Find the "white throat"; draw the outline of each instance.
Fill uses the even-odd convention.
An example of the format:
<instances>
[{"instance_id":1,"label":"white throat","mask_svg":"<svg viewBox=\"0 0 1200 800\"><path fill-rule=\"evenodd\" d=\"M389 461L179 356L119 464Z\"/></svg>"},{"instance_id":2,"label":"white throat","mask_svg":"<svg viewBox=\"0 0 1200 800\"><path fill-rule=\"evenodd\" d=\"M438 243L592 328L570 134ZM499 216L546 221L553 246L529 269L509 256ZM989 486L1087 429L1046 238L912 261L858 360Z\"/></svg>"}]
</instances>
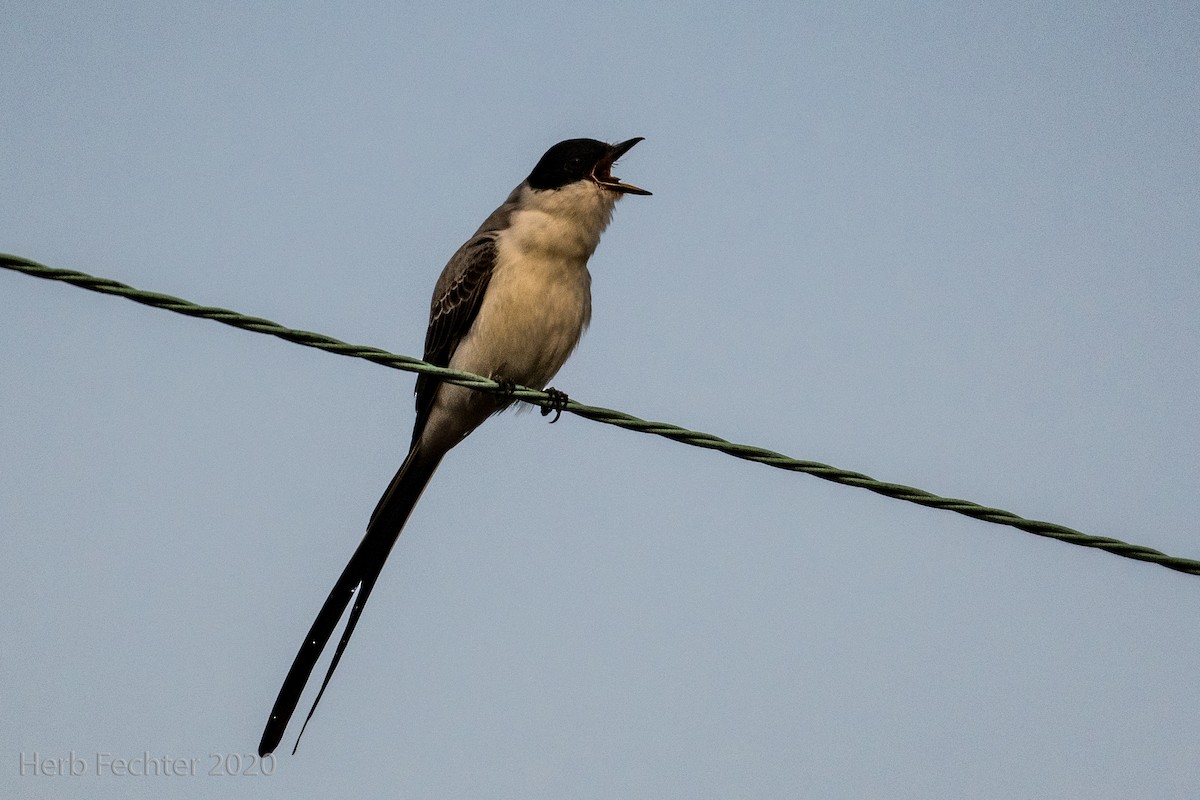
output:
<instances>
[{"instance_id":1,"label":"white throat","mask_svg":"<svg viewBox=\"0 0 1200 800\"><path fill-rule=\"evenodd\" d=\"M596 248L603 232L610 221L618 193L602 188L590 181L580 181L555 190L534 190L522 185L515 212L504 235L510 245L535 257L559 259L584 265Z\"/></svg>"}]
</instances>

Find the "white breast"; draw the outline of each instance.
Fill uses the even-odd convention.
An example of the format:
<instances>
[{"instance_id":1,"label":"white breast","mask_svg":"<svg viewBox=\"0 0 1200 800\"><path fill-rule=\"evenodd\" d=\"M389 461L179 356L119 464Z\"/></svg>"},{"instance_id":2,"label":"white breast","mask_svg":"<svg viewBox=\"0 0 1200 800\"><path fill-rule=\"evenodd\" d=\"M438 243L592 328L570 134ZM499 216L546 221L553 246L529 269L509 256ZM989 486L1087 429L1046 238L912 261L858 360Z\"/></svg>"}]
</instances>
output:
<instances>
[{"instance_id":1,"label":"white breast","mask_svg":"<svg viewBox=\"0 0 1200 800\"><path fill-rule=\"evenodd\" d=\"M590 278L586 265L610 219L617 195L585 181L558 190L537 192L527 189L507 228L497 236L497 262L478 315L470 333L455 352L451 366L543 389L574 349L591 317Z\"/></svg>"}]
</instances>

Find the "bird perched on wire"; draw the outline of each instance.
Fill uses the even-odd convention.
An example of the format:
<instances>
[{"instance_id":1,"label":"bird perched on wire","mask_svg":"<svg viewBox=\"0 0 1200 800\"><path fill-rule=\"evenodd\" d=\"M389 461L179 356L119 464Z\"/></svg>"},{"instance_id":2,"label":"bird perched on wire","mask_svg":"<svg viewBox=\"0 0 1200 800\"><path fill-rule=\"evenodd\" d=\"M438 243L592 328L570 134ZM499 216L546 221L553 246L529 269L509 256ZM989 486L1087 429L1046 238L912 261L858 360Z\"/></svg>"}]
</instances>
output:
<instances>
[{"instance_id":1,"label":"bird perched on wire","mask_svg":"<svg viewBox=\"0 0 1200 800\"><path fill-rule=\"evenodd\" d=\"M483 375L506 384L541 389L551 380L575 348L591 317L589 260L611 218L615 202L625 194L650 195L648 191L620 181L610 173L615 161L640 141L640 136L614 145L587 138L562 141L548 149L530 173L449 260L434 288L423 359L433 364ZM340 660L385 561L423 491L445 454L490 416L511 404L511 396L481 393L422 374L416 380L416 418L409 452L370 517L365 535L342 572L308 632L283 683L258 747L261 756L276 749L317 661L347 606L352 604L347 623L306 720L307 725Z\"/></svg>"}]
</instances>

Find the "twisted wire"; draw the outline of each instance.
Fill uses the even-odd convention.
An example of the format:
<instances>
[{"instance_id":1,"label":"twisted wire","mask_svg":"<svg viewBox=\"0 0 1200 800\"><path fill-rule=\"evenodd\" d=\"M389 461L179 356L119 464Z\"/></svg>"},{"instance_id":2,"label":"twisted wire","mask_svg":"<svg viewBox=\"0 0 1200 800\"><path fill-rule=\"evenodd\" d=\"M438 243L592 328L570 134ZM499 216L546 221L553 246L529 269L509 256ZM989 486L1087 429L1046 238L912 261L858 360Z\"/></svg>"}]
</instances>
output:
<instances>
[{"instance_id":1,"label":"twisted wire","mask_svg":"<svg viewBox=\"0 0 1200 800\"><path fill-rule=\"evenodd\" d=\"M668 423L648 421L617 410L586 405L569 399L563 406L560 397L527 387L509 387L482 376L439 367L416 358L391 353L379 348L350 344L319 333L288 328L270 320L248 316L223 308L198 305L173 296L140 290L119 282L72 270L53 268L17 256L0 254L0 267L29 275L61 282L189 316L203 318L343 356L359 358L396 369L430 375L483 392L510 392L512 397L547 409L558 408L591 420L661 437L789 471L804 473L831 482L865 489L887 497L960 514L982 521L1012 527L1028 533L1145 562L1192 575L1200 575L1200 560L1171 556L1160 551L1113 538L1096 536L1054 523L1024 518L1011 512L960 499L943 497L914 487L880 481L872 477L817 462L801 460L755 446L733 443L709 433L691 430Z\"/></svg>"}]
</instances>

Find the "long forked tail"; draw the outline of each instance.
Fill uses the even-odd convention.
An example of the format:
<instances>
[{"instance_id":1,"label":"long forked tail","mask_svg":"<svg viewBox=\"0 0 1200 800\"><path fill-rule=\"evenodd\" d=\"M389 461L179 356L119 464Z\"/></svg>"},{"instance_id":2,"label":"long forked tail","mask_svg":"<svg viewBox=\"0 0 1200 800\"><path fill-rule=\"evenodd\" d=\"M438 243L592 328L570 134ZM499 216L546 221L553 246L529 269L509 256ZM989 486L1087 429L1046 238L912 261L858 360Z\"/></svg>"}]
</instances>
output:
<instances>
[{"instance_id":1,"label":"long forked tail","mask_svg":"<svg viewBox=\"0 0 1200 800\"><path fill-rule=\"evenodd\" d=\"M416 443L400 467L372 516L365 535L336 582L305 638L283 683L264 730L258 749L260 757L273 752L280 742L314 668L347 606L353 603L347 623L316 697L297 738L296 747L338 664L373 587L391 550L410 514L441 460L442 454L424 455Z\"/></svg>"}]
</instances>

